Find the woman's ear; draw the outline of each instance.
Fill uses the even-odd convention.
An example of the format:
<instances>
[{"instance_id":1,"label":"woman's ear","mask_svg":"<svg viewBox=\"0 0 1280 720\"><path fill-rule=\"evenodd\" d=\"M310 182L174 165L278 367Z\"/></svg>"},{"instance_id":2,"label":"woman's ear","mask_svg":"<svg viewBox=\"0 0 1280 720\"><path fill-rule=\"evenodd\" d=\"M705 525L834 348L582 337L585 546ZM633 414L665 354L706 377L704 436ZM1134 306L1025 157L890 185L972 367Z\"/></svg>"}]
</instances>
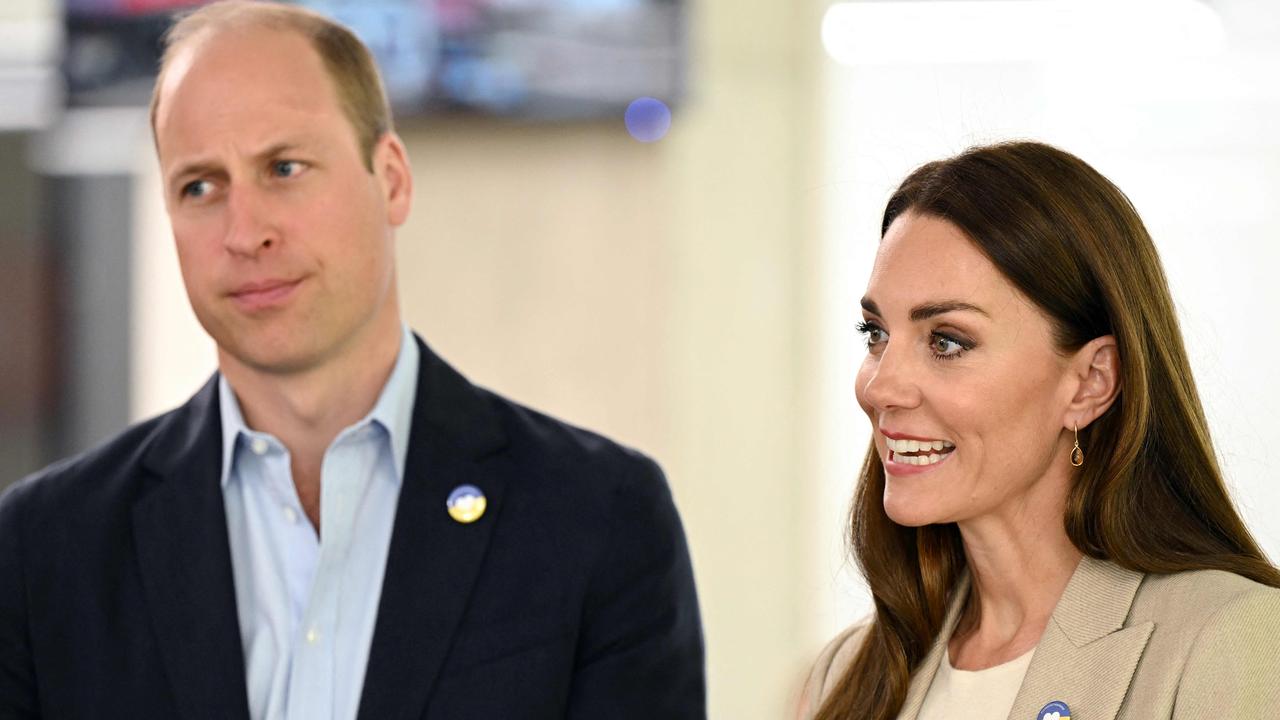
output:
<instances>
[{"instance_id":1,"label":"woman's ear","mask_svg":"<svg viewBox=\"0 0 1280 720\"><path fill-rule=\"evenodd\" d=\"M1076 389L1067 408L1067 413L1064 419L1064 426L1069 428L1075 425L1086 426L1104 413L1111 406L1121 389L1121 370L1117 344L1113 336L1109 335L1090 340L1071 357L1069 371L1076 380Z\"/></svg>"}]
</instances>

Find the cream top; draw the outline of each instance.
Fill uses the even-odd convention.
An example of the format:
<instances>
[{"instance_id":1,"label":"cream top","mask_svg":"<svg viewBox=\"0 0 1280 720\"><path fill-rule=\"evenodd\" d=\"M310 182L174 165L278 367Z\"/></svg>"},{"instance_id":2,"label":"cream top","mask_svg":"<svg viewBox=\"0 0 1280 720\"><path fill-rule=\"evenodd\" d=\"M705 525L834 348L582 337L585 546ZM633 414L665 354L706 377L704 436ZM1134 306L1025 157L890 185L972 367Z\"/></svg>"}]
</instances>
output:
<instances>
[{"instance_id":1,"label":"cream top","mask_svg":"<svg viewBox=\"0 0 1280 720\"><path fill-rule=\"evenodd\" d=\"M953 720L960 717L969 720L1007 720L1034 652L1034 648L1025 654L1006 663L978 671L958 670L952 667L948 651L943 653L944 658L925 696L918 720Z\"/></svg>"}]
</instances>

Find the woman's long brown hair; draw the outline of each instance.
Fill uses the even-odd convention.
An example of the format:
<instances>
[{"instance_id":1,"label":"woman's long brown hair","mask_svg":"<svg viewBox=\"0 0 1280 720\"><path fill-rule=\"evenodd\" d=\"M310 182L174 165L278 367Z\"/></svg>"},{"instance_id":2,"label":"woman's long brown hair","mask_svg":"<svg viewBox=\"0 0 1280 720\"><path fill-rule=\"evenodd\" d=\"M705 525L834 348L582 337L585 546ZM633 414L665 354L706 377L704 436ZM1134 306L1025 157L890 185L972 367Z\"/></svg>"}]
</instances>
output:
<instances>
[{"instance_id":1,"label":"woman's long brown hair","mask_svg":"<svg viewBox=\"0 0 1280 720\"><path fill-rule=\"evenodd\" d=\"M950 159L928 163L912 173L889 200L882 221L882 236L896 218L908 211L947 220L960 228L1003 274L1052 321L1058 351L1069 354L1097 336L1114 335L1119 350L1121 391L1112 406L1079 436L1088 455L1069 492L1064 522L1068 537L1082 553L1143 573L1169 573L1199 569L1221 569L1280 588L1280 571L1270 564L1234 508L1217 462L1163 270L1150 235L1126 195L1081 159L1051 146L1032 142L1014 142L974 148ZM816 715L816 720L888 720L898 715L914 672L942 626L950 595L967 563L955 524L907 528L890 521L883 508L884 470L873 443L861 471L850 517L852 550L872 592L876 612L861 648Z\"/></svg>"}]
</instances>

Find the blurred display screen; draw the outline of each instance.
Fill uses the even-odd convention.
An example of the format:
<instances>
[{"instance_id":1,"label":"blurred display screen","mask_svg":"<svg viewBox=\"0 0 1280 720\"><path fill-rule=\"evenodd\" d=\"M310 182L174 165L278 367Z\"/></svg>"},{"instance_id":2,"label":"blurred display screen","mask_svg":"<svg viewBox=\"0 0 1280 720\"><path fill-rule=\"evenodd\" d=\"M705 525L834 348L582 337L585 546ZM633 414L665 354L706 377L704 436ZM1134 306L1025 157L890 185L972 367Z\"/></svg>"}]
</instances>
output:
<instances>
[{"instance_id":1,"label":"blurred display screen","mask_svg":"<svg viewBox=\"0 0 1280 720\"><path fill-rule=\"evenodd\" d=\"M380 66L389 96L398 116L445 112L473 112L529 119L565 119L617 115L634 99L645 96L658 98L669 104L679 101L684 91L684 0L300 0L294 3L333 17L353 29L372 50ZM72 106L147 104L158 60L160 39L176 13L207 3L201 0L65 0L67 19L67 50L64 66Z\"/></svg>"}]
</instances>

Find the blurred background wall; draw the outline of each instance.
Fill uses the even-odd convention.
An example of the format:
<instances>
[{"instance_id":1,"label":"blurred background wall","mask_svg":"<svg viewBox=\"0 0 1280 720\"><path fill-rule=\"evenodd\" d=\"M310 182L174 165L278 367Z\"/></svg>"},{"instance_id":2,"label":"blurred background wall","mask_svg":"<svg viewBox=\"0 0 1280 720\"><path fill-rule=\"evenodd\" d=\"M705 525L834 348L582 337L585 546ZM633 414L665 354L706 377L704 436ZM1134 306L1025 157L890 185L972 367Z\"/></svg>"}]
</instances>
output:
<instances>
[{"instance_id":1,"label":"blurred background wall","mask_svg":"<svg viewBox=\"0 0 1280 720\"><path fill-rule=\"evenodd\" d=\"M1280 9L1262 0L1196 3L1187 23L1155 21L1170 14L1168 3L1097 3L1084 24L1021 13L1032 0L850 3L697 0L688 4L687 89L664 139L637 143L618 117L556 124L440 116L401 121L415 173L414 212L399 237L402 298L409 321L440 354L478 383L642 449L659 460L668 475L690 539L706 630L711 718L748 719L786 717L807 664L825 639L869 609L866 594L843 549L843 525L851 484L869 437L851 385L862 351L852 328L875 249L879 210L896 182L918 163L987 140L1023 135L1056 141L1099 167L1135 198L1165 258L1225 467L1249 518L1273 556L1280 555L1280 524L1264 510L1280 501L1266 471L1265 438L1280 433L1280 388L1269 371L1277 287L1272 281L1280 178L1277 94L1266 81L1278 66ZM214 369L213 349L185 303L142 108L100 103L65 113L36 113L0 132L0 299L3 310L1 484L186 399ZM55 2L22 0L22 22L57 17ZM1167 39L1133 54L1116 50L1131 31ZM1138 13L1108 16L1102 8L1124 5ZM1040 37L1053 30L1069 40L1056 45Z\"/></svg>"}]
</instances>

